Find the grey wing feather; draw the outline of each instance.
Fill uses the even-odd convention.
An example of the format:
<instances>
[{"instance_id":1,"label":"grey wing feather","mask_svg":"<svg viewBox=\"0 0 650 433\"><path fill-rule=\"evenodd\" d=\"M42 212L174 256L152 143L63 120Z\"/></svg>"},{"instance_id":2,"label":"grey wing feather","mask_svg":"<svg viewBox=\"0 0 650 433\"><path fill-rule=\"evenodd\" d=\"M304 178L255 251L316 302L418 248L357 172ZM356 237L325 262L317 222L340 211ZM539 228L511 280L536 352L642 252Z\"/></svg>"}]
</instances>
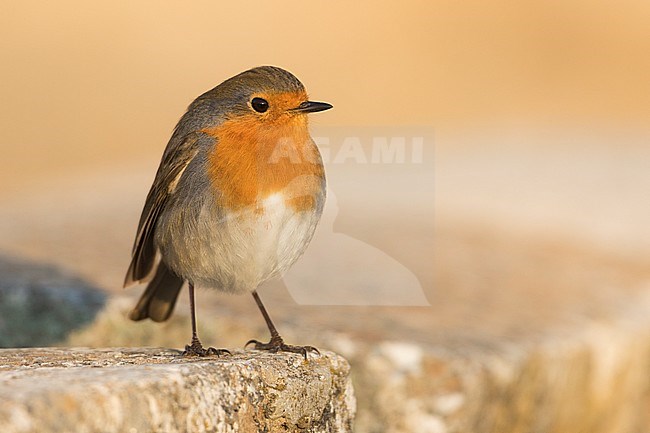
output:
<instances>
[{"instance_id":1,"label":"grey wing feather","mask_svg":"<svg viewBox=\"0 0 650 433\"><path fill-rule=\"evenodd\" d=\"M157 221L176 185L187 166L198 153L198 147L199 133L190 133L176 144L172 139L164 153L153 184L148 194L142 214L140 219L132 253L132 259L124 281L125 288L133 283L147 280L151 275L156 259L156 248L154 244L154 236Z\"/></svg>"}]
</instances>

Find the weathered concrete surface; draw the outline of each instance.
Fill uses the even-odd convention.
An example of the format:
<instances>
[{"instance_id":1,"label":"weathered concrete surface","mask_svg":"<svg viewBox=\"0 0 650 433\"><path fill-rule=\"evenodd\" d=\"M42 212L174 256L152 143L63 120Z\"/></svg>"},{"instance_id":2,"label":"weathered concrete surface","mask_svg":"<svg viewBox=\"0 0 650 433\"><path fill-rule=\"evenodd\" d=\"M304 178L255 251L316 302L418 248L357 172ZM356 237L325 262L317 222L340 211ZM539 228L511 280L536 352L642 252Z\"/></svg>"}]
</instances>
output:
<instances>
[{"instance_id":1,"label":"weathered concrete surface","mask_svg":"<svg viewBox=\"0 0 650 433\"><path fill-rule=\"evenodd\" d=\"M314 344L332 349L345 356L352 366L352 378L358 405L354 432L427 433L527 433L531 432L648 433L650 418L650 296L630 298L624 305L611 305L618 317L576 317L573 326L567 323L533 334L528 330L525 340L512 336L506 340L476 333L474 342L468 336L450 331L439 344L395 338L389 322L381 331L390 339L369 333L364 338L346 333L325 331L318 333L286 326L289 341ZM101 335L103 342L146 341L182 341L190 327L187 318L179 315L168 325L146 323L131 325L125 317L133 300L111 302L94 327L74 337L75 343L89 342ZM215 339L232 343L263 334L248 326L253 317L202 319L204 330L218 329ZM520 322L520 332L530 328L530 323Z\"/></svg>"},{"instance_id":2,"label":"weathered concrete surface","mask_svg":"<svg viewBox=\"0 0 650 433\"><path fill-rule=\"evenodd\" d=\"M534 432L555 433L579 432L600 433L647 433L650 429L650 322L639 317L650 309L649 298L628 311L629 317L610 323L595 323L553 332L528 344L516 341L461 347L434 347L402 341L380 341L372 344L351 340L346 336L331 337L327 347L342 349L354 370L354 384L359 404L359 412L356 422L357 432L424 433L526 433Z\"/></svg>"},{"instance_id":3,"label":"weathered concrete surface","mask_svg":"<svg viewBox=\"0 0 650 433\"><path fill-rule=\"evenodd\" d=\"M330 352L323 352L320 357L311 356L307 362L299 355L271 354L254 351L234 351L232 356L210 359L182 358L177 351L165 349L39 349L0 349L0 423L3 433L50 432L252 432L351 432L355 409L355 400L349 374L349 365L343 358Z\"/></svg>"}]
</instances>

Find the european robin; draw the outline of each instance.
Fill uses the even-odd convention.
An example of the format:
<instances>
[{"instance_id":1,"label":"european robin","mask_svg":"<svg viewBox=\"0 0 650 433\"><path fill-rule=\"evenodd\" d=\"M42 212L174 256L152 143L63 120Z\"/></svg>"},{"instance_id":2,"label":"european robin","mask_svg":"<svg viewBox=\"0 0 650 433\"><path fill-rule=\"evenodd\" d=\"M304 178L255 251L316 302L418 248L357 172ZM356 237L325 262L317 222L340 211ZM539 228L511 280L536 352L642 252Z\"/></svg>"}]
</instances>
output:
<instances>
[{"instance_id":1,"label":"european robin","mask_svg":"<svg viewBox=\"0 0 650 433\"><path fill-rule=\"evenodd\" d=\"M125 278L125 287L137 282L148 282L146 289L129 316L132 320L151 319L159 323L170 317L184 281L188 282L191 312L192 338L184 353L199 356L227 353L225 349L203 348L197 334L194 292L195 286L214 289L234 294L252 293L270 331L271 339L267 344L251 339L254 349L302 353L306 358L308 351L318 351L312 346L294 346L285 344L272 322L256 291L261 283L282 274L301 256L311 239L323 210L326 194L324 169L319 151L309 133L307 114L332 108L331 104L310 101L302 83L291 73L278 67L262 66L241 73L225 81L194 100L176 126L166 148L142 212L132 253L132 260Z\"/></svg>"}]
</instances>

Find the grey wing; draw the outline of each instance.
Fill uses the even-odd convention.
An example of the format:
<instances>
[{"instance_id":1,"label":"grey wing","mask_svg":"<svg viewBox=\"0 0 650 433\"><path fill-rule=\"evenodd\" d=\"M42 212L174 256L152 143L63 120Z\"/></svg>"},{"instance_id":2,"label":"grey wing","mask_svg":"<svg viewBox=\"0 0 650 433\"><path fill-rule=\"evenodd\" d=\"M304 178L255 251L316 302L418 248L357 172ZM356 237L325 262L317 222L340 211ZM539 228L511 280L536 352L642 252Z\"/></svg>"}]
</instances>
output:
<instances>
[{"instance_id":1,"label":"grey wing","mask_svg":"<svg viewBox=\"0 0 650 433\"><path fill-rule=\"evenodd\" d=\"M152 273L156 258L156 248L154 244L154 236L156 225L160 215L174 190L185 169L199 151L198 142L200 135L196 133L190 133L177 143L170 142L164 153L153 184L148 194L139 223L132 253L132 259L124 281L124 288L136 282L146 281Z\"/></svg>"}]
</instances>

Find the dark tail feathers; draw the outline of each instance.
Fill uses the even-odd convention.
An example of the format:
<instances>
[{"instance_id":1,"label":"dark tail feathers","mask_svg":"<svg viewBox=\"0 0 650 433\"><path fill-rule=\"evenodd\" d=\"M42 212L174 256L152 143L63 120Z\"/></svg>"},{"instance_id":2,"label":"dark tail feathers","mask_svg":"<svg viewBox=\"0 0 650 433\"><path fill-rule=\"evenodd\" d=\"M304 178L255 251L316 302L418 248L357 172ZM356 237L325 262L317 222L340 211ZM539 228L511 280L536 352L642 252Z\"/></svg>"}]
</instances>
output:
<instances>
[{"instance_id":1,"label":"dark tail feathers","mask_svg":"<svg viewBox=\"0 0 650 433\"><path fill-rule=\"evenodd\" d=\"M129 314L129 319L136 321L142 320L149 318L156 322L161 322L167 320L173 311L175 304L184 281L176 275L161 261L159 264L154 277L149 283L134 309Z\"/></svg>"}]
</instances>

